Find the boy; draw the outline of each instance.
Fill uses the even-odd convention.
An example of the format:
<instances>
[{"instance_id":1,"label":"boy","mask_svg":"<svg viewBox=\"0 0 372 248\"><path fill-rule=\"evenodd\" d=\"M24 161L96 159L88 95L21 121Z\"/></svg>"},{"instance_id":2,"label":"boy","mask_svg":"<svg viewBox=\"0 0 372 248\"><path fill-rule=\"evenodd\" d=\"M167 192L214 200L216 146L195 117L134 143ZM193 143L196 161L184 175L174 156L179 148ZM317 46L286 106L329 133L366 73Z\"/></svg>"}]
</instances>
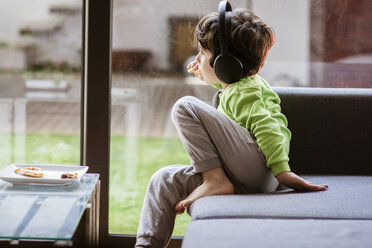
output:
<instances>
[{"instance_id":1,"label":"boy","mask_svg":"<svg viewBox=\"0 0 372 248\"><path fill-rule=\"evenodd\" d=\"M217 109L193 97L184 97L178 100L172 109L172 119L191 160L193 166L175 165L168 166L156 172L150 180L143 206L137 237L137 247L165 247L171 238L176 214L181 214L195 201L203 196L230 194L243 194L275 191L279 184L301 191L313 191L326 190L328 185L313 185L290 171L288 154L291 134L287 127L287 120L280 110L280 100L267 83L257 74L262 67L269 51L275 42L274 31L249 10L235 9L231 15L231 24L229 36L229 51L243 62L243 73L241 79L231 84L224 83L218 79L213 68L213 62L221 51L218 39L218 13L209 14L198 23L195 32L195 42L199 49L199 54L187 68L206 83L222 89Z\"/></svg>"}]
</instances>

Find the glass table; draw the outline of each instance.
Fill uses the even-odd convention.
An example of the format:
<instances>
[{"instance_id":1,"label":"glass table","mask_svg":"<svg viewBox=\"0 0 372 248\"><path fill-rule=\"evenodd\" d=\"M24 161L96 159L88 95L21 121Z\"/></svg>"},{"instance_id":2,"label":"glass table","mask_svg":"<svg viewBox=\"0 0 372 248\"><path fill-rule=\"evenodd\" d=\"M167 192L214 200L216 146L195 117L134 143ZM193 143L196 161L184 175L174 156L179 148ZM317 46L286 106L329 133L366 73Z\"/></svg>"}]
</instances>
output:
<instances>
[{"instance_id":1,"label":"glass table","mask_svg":"<svg viewBox=\"0 0 372 248\"><path fill-rule=\"evenodd\" d=\"M61 186L35 186L15 185L0 180L0 246L22 246L22 244L38 242L52 246L75 246L74 241L74 235L78 227L83 225L84 232L80 236L84 237L84 246L89 247L98 247L98 231L99 208L99 174L95 174L87 173L80 180L69 185ZM80 223L84 220L84 224Z\"/></svg>"}]
</instances>

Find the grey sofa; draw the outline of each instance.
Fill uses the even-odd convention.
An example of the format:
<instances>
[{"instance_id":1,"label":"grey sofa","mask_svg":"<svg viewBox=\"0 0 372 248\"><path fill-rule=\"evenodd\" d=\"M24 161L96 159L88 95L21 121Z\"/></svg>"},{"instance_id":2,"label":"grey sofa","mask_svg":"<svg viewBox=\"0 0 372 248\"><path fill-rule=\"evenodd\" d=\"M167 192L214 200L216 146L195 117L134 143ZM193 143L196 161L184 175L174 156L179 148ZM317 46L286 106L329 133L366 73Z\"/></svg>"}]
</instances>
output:
<instances>
[{"instance_id":1,"label":"grey sofa","mask_svg":"<svg viewBox=\"0 0 372 248\"><path fill-rule=\"evenodd\" d=\"M290 164L293 171L317 184L324 183L329 184L329 190L321 192L296 192L290 189L285 189L269 194L236 195L204 197L196 201L190 208L191 222L187 229L182 245L183 248L211 247L215 248L224 247L318 247L354 247L372 247L372 89L332 89L310 88L274 88L281 98L282 111L287 117L292 135L290 154Z\"/></svg>"}]
</instances>

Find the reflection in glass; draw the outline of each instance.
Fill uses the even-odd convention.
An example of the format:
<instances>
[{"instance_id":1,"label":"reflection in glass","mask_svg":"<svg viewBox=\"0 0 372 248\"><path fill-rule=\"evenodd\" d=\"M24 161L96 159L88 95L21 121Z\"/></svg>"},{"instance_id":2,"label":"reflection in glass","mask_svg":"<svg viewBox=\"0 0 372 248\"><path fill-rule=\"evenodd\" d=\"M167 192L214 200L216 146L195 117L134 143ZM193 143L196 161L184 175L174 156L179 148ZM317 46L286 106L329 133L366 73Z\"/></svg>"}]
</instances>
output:
<instances>
[{"instance_id":1,"label":"reflection in glass","mask_svg":"<svg viewBox=\"0 0 372 248\"><path fill-rule=\"evenodd\" d=\"M11 163L46 163L79 164L80 160L80 99L81 33L82 5L80 0L65 0L61 1L49 0L1 0L0 19L0 143L2 150L0 157L0 170Z\"/></svg>"},{"instance_id":2,"label":"reflection in glass","mask_svg":"<svg viewBox=\"0 0 372 248\"><path fill-rule=\"evenodd\" d=\"M115 0L113 12L112 77L112 107L109 229L110 233L122 233L135 234L138 226L139 217L146 188L151 175L161 167L171 164L189 164L189 160L170 118L170 111L175 101L185 95L192 95L210 103L216 90L185 72L185 68L197 51L191 45L193 29L198 20L207 13L217 10L218 1L211 0L205 1L137 1ZM372 73L370 69L372 62L372 36L366 31L371 20L372 6L370 0L358 1L357 5L351 0L340 1L334 0L325 1L317 0L298 1L286 0L233 0L233 7L249 7L266 22L273 27L276 33L276 43L269 55L263 69L259 74L273 86L314 87L372 87ZM177 220L174 235L183 235L189 220L186 213Z\"/></svg>"}]
</instances>

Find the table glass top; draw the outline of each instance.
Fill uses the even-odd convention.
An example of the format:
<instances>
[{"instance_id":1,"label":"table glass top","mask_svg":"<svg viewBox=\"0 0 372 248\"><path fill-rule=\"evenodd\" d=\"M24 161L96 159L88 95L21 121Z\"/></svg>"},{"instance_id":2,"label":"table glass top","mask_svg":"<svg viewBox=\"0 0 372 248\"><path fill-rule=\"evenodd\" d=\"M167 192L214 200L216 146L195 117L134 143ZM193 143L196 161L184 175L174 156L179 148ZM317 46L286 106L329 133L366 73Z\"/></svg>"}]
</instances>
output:
<instances>
[{"instance_id":1,"label":"table glass top","mask_svg":"<svg viewBox=\"0 0 372 248\"><path fill-rule=\"evenodd\" d=\"M100 175L87 173L78 181L69 185L61 186L29 186L15 185L0 180L0 239L28 239L61 240L71 240L97 182Z\"/></svg>"}]
</instances>

